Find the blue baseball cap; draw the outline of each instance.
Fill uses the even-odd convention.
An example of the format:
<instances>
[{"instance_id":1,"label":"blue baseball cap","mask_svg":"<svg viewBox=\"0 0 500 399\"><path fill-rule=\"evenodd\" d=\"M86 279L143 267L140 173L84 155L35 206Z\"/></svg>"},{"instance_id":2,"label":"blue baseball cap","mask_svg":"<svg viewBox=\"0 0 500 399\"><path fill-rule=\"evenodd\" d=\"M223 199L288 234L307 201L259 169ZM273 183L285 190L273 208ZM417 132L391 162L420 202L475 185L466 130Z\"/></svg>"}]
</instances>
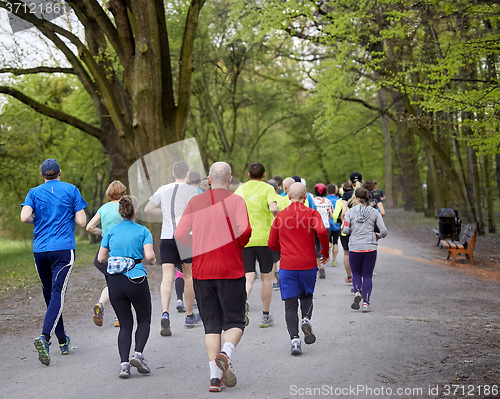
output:
<instances>
[{"instance_id":1,"label":"blue baseball cap","mask_svg":"<svg viewBox=\"0 0 500 399\"><path fill-rule=\"evenodd\" d=\"M57 161L51 158L49 158L44 161L41 166L41 171L42 175L49 177L54 177L58 175L60 171L60 169L59 165Z\"/></svg>"}]
</instances>

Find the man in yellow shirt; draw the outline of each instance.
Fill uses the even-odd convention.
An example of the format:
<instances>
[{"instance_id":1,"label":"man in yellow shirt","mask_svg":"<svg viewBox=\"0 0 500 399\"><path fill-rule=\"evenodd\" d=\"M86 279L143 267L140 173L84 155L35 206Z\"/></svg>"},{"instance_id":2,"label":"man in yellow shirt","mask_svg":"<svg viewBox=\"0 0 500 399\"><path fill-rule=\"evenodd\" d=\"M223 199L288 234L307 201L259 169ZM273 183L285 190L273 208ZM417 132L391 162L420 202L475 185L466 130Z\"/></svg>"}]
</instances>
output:
<instances>
[{"instance_id":1,"label":"man in yellow shirt","mask_svg":"<svg viewBox=\"0 0 500 399\"><path fill-rule=\"evenodd\" d=\"M261 291L261 296L263 308L263 314L262 319L259 325L263 328L269 327L272 324L273 320L269 313L272 295L271 274L273 266L273 254L271 249L267 245L273 217L278 214L279 209L276 203L275 191L272 186L263 181L265 177L265 169L263 165L259 163L254 163L249 166L248 176L251 179L238 188L234 193L244 198L247 207L252 233L250 240L243 250L243 258L246 276L246 283L247 299L249 298L256 276L256 260L258 260L260 269L262 286ZM247 303L245 323L248 324L248 305Z\"/></svg>"}]
</instances>

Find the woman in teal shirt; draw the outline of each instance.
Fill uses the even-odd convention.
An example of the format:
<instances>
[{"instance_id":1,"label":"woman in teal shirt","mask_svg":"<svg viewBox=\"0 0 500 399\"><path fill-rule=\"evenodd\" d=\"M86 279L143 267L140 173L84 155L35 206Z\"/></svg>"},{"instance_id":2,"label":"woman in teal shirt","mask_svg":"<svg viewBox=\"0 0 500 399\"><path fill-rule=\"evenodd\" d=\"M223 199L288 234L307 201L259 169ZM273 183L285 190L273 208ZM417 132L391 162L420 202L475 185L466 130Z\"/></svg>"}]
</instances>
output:
<instances>
[{"instance_id":1,"label":"woman in teal shirt","mask_svg":"<svg viewBox=\"0 0 500 399\"><path fill-rule=\"evenodd\" d=\"M86 226L87 231L95 235L103 236L110 227L121 222L122 218L118 211L119 205L118 203L121 197L126 194L126 187L120 180L115 180L109 184L105 194L110 201L101 206L93 217ZM95 303L93 321L98 327L103 325L104 304L109 302L109 297L107 283L107 263L100 263L97 259L98 252L97 251L94 261L96 268L104 274L106 281L106 286L102 291L98 303ZM119 323L117 317L115 320L114 326L119 328ZM97 227L100 223L101 228Z\"/></svg>"},{"instance_id":2,"label":"woman in teal shirt","mask_svg":"<svg viewBox=\"0 0 500 399\"><path fill-rule=\"evenodd\" d=\"M103 237L98 255L98 262L106 262L109 256L114 257L124 257L136 260L135 266L127 272L108 275L108 283L110 302L120 322L120 331L118 337L118 347L121 360L121 366L119 374L120 378L128 378L130 374L130 366L135 366L142 375L150 372L142 353L149 337L151 318L151 297L145 268L141 260L145 259L151 264L155 264L156 260L153 248L153 241L150 231L145 227L135 223L138 208L130 196L123 196L119 202L119 212L124 221L111 227ZM132 341L133 317L131 306L135 309L137 321L137 327L135 335L135 354L129 358Z\"/></svg>"}]
</instances>

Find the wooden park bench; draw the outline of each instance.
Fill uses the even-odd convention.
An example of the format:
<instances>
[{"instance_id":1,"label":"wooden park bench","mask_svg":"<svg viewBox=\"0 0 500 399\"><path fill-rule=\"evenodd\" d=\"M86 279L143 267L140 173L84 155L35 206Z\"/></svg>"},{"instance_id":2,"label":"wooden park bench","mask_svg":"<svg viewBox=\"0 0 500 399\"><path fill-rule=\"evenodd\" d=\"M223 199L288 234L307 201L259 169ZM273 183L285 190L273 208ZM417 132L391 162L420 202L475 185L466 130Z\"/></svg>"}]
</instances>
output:
<instances>
[{"instance_id":1,"label":"wooden park bench","mask_svg":"<svg viewBox=\"0 0 500 399\"><path fill-rule=\"evenodd\" d=\"M451 254L452 258L451 265L455 265L455 259L458 254L464 254L469 261L474 265L473 252L475 246L476 240L477 226L472 225L468 224L466 228L462 237L462 242L442 239L440 242L441 247L447 249L448 253L447 259L449 259Z\"/></svg>"}]
</instances>

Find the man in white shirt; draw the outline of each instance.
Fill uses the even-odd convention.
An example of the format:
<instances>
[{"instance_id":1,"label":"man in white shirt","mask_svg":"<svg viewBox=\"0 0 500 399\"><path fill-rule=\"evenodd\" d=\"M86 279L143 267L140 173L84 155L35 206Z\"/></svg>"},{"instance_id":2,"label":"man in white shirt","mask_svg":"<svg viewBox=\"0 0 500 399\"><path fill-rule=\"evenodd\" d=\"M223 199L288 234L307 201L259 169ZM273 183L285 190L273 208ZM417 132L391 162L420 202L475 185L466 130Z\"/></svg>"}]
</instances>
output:
<instances>
[{"instance_id":1,"label":"man in white shirt","mask_svg":"<svg viewBox=\"0 0 500 399\"><path fill-rule=\"evenodd\" d=\"M160 288L160 293L162 309L161 328L160 335L165 336L171 336L169 306L174 275L174 265L181 262L185 286L184 291L187 315L184 325L189 328L193 327L201 321L198 313L194 316L193 311L194 294L191 269L192 259L188 251L175 241L174 234L178 223L190 199L198 194L196 188L187 184L189 175L189 168L186 162L178 161L173 164L172 173L176 181L160 187L150 198L145 208L146 213L162 216L162 224L160 250L163 276Z\"/></svg>"}]
</instances>

